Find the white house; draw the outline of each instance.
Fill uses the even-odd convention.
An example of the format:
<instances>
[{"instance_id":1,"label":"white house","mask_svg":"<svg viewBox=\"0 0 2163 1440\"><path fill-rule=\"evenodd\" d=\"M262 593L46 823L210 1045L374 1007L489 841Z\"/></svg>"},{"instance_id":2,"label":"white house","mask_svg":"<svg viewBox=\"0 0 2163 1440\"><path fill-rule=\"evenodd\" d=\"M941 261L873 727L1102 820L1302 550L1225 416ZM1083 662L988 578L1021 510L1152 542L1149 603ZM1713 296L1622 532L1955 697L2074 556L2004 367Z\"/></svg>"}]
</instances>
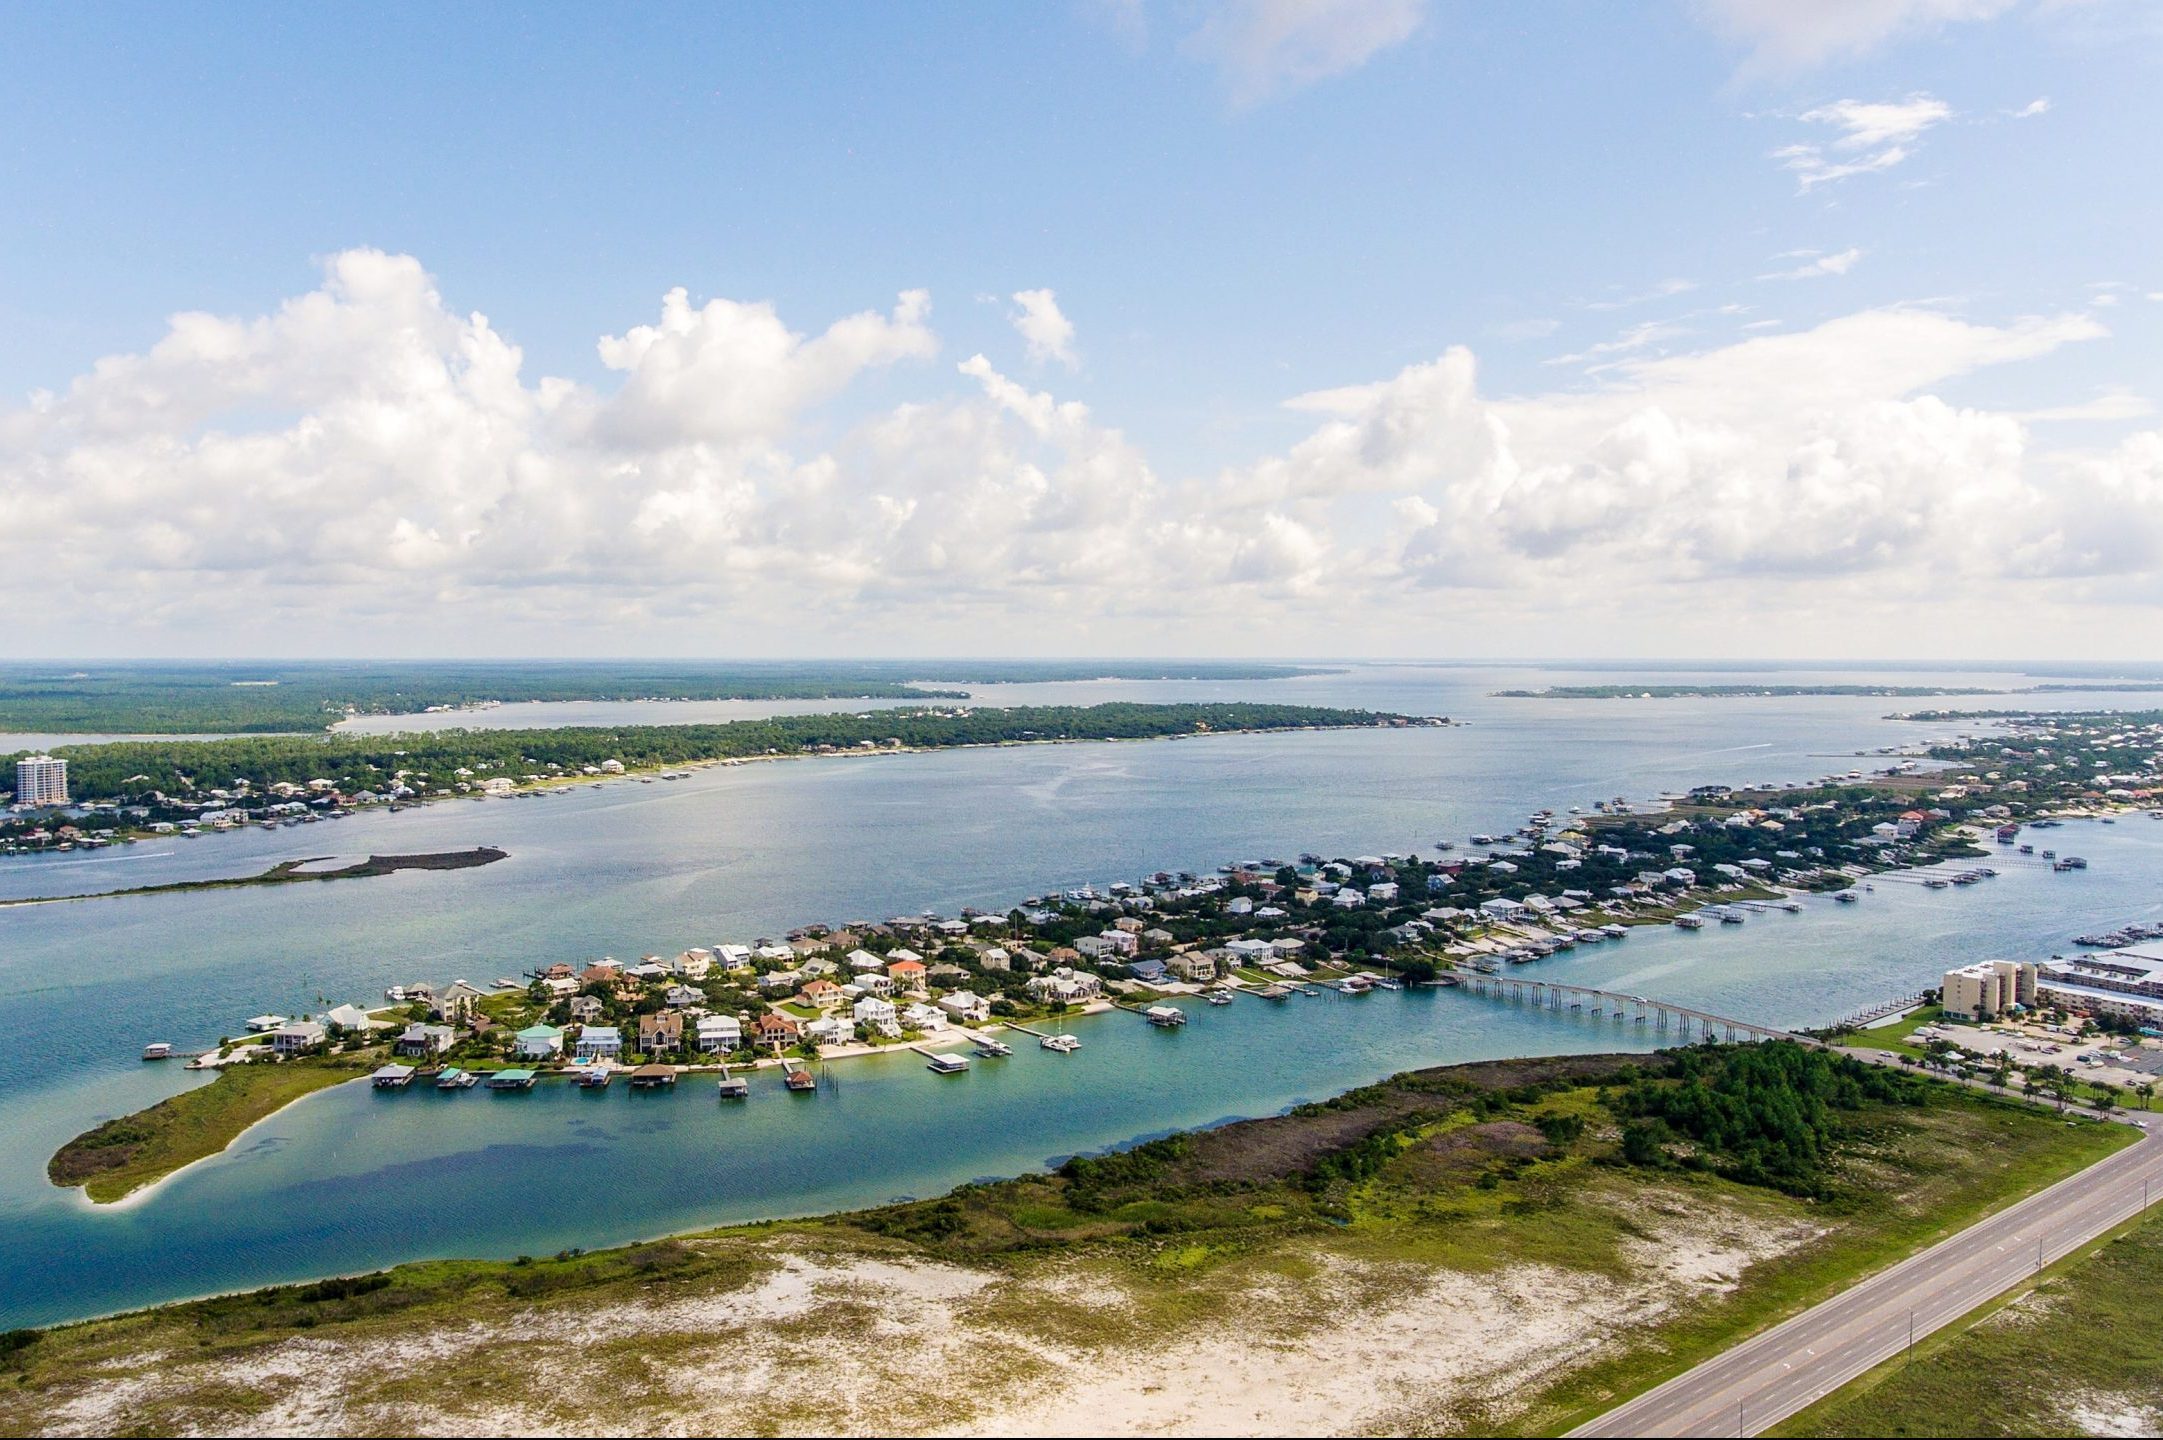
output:
<instances>
[{"instance_id":1,"label":"white house","mask_svg":"<svg viewBox=\"0 0 2163 1440\"><path fill-rule=\"evenodd\" d=\"M303 1051L323 1042L328 1034L324 1026L312 1020L302 1020L281 1025L271 1032L274 1051L281 1055L289 1055Z\"/></svg>"},{"instance_id":2,"label":"white house","mask_svg":"<svg viewBox=\"0 0 2163 1440\"><path fill-rule=\"evenodd\" d=\"M882 971L886 963L885 958L860 948L850 952L846 958L849 969L861 973Z\"/></svg>"},{"instance_id":3,"label":"white house","mask_svg":"<svg viewBox=\"0 0 2163 1440\"><path fill-rule=\"evenodd\" d=\"M740 1020L735 1016L709 1014L698 1018L697 1025L697 1045L699 1050L709 1053L731 1051L740 1047L742 1042L742 1029Z\"/></svg>"},{"instance_id":4,"label":"white house","mask_svg":"<svg viewBox=\"0 0 2163 1440\"><path fill-rule=\"evenodd\" d=\"M1521 913L1525 907L1518 901L1502 897L1495 897L1482 902L1479 908L1482 913L1493 919L1506 919Z\"/></svg>"},{"instance_id":5,"label":"white house","mask_svg":"<svg viewBox=\"0 0 2163 1440\"><path fill-rule=\"evenodd\" d=\"M1339 909L1361 908L1366 900L1357 890L1345 888L1339 890L1330 897L1329 903Z\"/></svg>"},{"instance_id":6,"label":"white house","mask_svg":"<svg viewBox=\"0 0 2163 1440\"><path fill-rule=\"evenodd\" d=\"M898 1035L899 1031L896 1008L891 1002L874 995L867 995L856 1001L851 1012L857 1024L865 1029L886 1035Z\"/></svg>"},{"instance_id":7,"label":"white house","mask_svg":"<svg viewBox=\"0 0 2163 1440\"><path fill-rule=\"evenodd\" d=\"M589 1025L582 1028L575 1043L574 1054L579 1059L603 1058L612 1060L620 1057L623 1050L623 1041L619 1028L614 1026Z\"/></svg>"},{"instance_id":8,"label":"white house","mask_svg":"<svg viewBox=\"0 0 2163 1440\"><path fill-rule=\"evenodd\" d=\"M856 1028L852 1020L838 1016L827 1016L804 1024L802 1032L805 1041L816 1044L846 1044L856 1039Z\"/></svg>"},{"instance_id":9,"label":"white house","mask_svg":"<svg viewBox=\"0 0 2163 1440\"><path fill-rule=\"evenodd\" d=\"M556 1027L545 1025L534 1025L521 1030L516 1035L516 1053L521 1058L546 1059L561 1053L564 1032Z\"/></svg>"},{"instance_id":10,"label":"white house","mask_svg":"<svg viewBox=\"0 0 2163 1440\"><path fill-rule=\"evenodd\" d=\"M750 967L752 960L751 947L741 944L724 944L713 948L713 952L718 962L730 970L739 970Z\"/></svg>"},{"instance_id":11,"label":"white house","mask_svg":"<svg viewBox=\"0 0 2163 1440\"><path fill-rule=\"evenodd\" d=\"M704 979L710 972L715 960L713 952L702 947L693 947L676 956L672 967L677 975L690 980Z\"/></svg>"},{"instance_id":12,"label":"white house","mask_svg":"<svg viewBox=\"0 0 2163 1440\"><path fill-rule=\"evenodd\" d=\"M955 1020L963 1022L981 1022L990 1018L990 1006L989 1001L967 990L958 990L941 997L936 1004Z\"/></svg>"},{"instance_id":13,"label":"white house","mask_svg":"<svg viewBox=\"0 0 2163 1440\"><path fill-rule=\"evenodd\" d=\"M1369 886L1366 893L1369 900L1377 903L1394 902L1398 897L1398 885L1393 882L1380 882Z\"/></svg>"},{"instance_id":14,"label":"white house","mask_svg":"<svg viewBox=\"0 0 2163 1440\"><path fill-rule=\"evenodd\" d=\"M946 1027L946 1017L939 1009L929 1004L914 1003L901 1013L900 1022L904 1028L927 1032L941 1031Z\"/></svg>"}]
</instances>

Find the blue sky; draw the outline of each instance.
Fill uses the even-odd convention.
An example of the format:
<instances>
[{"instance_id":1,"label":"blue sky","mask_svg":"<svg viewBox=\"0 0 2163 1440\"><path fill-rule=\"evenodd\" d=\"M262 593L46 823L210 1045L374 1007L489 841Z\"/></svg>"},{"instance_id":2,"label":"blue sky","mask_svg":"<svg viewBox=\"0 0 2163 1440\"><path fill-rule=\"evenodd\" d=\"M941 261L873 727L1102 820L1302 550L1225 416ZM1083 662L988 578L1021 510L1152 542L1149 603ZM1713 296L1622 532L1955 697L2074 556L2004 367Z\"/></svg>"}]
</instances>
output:
<instances>
[{"instance_id":1,"label":"blue sky","mask_svg":"<svg viewBox=\"0 0 2163 1440\"><path fill-rule=\"evenodd\" d=\"M1823 653L1827 623L1861 629L1950 584L2032 595L2031 646L2078 616L2150 622L2163 484L2142 444L2163 388L2161 219L2163 31L2136 0L1722 0L1625 6L1254 0L1250 3L915 7L651 6L596 23L573 7L0 9L0 330L0 515L53 525L71 550L126 545L152 573L118 589L102 563L22 597L62 651L525 648L570 626L580 645L678 654L1004 647L1026 635L1064 652L1183 650L1229 615L1264 616L1295 650L1334 645L1355 616L1480 617L1479 642L1517 653ZM865 311L907 328L723 433L688 410L778 354L730 348L637 426L601 415L642 382L596 343L655 322L674 287L688 302L764 303L798 337ZM178 311L260 331L353 251L411 258L414 272L316 331L298 320L237 369L230 337L178 360L157 350ZM456 373L472 313L518 352L515 386L425 445L383 440L442 420L442 396L368 368L412 344ZM1805 516L1864 519L1779 559L1780 534L1703 533L1708 505L1774 513L1792 501ZM1782 430L1791 375L1860 369L1906 345L1929 356L1863 385L1794 398L1815 429ZM1938 573L1975 503L2054 533L1987 537L2002 562ZM1015 296L1041 290L1073 338L1031 351ZM771 584L709 580L691 553L819 574ZM1729 346L1804 336L1744 394ZM244 537L204 533L233 486L265 488ZM1764 591L1762 627L1704 629L1701 612ZM637 545L567 540L611 512L647 522ZM1832 451L1842 478L1796 498L1787 489ZM1626 538L1616 518L1668 507L1674 523ZM1375 440L1412 426L1432 443L1383 457ZM1686 453L1671 478L1646 480L1647 454ZM547 376L578 391L568 413L541 398ZM897 295L922 290L926 319L896 320ZM1588 628L1584 598L1630 598ZM1357 405L1286 402L1366 386ZM2060 514L2093 491L2120 510ZM1799 625L1792 585L1826 608ZM1418 378L1457 350L1466 373Z\"/></svg>"}]
</instances>

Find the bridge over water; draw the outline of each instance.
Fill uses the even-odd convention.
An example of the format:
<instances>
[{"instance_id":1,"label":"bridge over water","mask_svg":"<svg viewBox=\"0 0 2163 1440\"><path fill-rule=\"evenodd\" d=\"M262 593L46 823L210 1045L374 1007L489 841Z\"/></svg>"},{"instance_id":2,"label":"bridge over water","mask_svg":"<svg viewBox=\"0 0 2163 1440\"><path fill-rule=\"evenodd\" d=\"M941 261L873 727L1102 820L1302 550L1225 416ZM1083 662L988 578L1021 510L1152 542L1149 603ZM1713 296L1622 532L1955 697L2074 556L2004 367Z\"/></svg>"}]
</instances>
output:
<instances>
[{"instance_id":1,"label":"bridge over water","mask_svg":"<svg viewBox=\"0 0 2163 1440\"><path fill-rule=\"evenodd\" d=\"M1453 973L1456 988L1521 1004L1642 1027L1686 1041L1715 1038L1726 1041L1787 1040L1814 1047L1823 1043L1804 1035L1654 999L1545 980L1526 979L1462 970Z\"/></svg>"}]
</instances>

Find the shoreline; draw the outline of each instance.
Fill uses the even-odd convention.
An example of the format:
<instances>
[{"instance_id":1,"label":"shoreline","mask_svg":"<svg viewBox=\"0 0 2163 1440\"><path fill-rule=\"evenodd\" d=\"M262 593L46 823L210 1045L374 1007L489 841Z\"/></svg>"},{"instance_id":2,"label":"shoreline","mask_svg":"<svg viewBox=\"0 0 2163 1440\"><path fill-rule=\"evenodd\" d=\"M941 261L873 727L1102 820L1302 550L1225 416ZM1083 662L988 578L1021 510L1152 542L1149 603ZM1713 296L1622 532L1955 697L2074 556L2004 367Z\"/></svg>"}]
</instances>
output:
<instances>
[{"instance_id":1,"label":"shoreline","mask_svg":"<svg viewBox=\"0 0 2163 1440\"><path fill-rule=\"evenodd\" d=\"M1399 716L1375 712L1368 723L1318 723L1298 725L1250 725L1134 736L1063 736L972 741L933 745L919 744L723 756L625 766L619 773L555 775L520 784L504 794L417 795L317 816L312 820L280 820L280 827L369 814L391 814L431 805L544 797L583 785L598 787L619 782L651 783L666 775L777 762L920 755L1033 746L1148 743L1222 737L1418 728L1458 728L1468 723L1448 716ZM268 828L262 821L251 820L228 826L213 826L192 831L160 832L125 826L106 833L113 837L93 847L75 844L0 852L0 867L13 860L28 860L192 836L201 837ZM409 737L408 731L365 736L375 742ZM172 737L172 743L218 743L209 738ZM414 737L454 734L457 730L410 732ZM25 897L32 900L98 898L92 896Z\"/></svg>"}]
</instances>

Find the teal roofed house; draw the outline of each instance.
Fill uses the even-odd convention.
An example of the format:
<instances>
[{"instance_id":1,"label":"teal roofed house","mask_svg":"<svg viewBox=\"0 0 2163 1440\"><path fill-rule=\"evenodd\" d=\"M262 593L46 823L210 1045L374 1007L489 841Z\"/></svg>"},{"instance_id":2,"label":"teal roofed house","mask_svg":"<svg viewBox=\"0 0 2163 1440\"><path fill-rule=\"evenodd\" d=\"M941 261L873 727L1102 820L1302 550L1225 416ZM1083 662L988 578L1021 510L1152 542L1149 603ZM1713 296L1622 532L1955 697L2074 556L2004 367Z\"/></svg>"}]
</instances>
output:
<instances>
[{"instance_id":1,"label":"teal roofed house","mask_svg":"<svg viewBox=\"0 0 2163 1440\"><path fill-rule=\"evenodd\" d=\"M560 1054L562 1050L564 1033L560 1028L543 1024L537 1024L518 1031L516 1037L516 1053L523 1058L547 1059Z\"/></svg>"}]
</instances>

